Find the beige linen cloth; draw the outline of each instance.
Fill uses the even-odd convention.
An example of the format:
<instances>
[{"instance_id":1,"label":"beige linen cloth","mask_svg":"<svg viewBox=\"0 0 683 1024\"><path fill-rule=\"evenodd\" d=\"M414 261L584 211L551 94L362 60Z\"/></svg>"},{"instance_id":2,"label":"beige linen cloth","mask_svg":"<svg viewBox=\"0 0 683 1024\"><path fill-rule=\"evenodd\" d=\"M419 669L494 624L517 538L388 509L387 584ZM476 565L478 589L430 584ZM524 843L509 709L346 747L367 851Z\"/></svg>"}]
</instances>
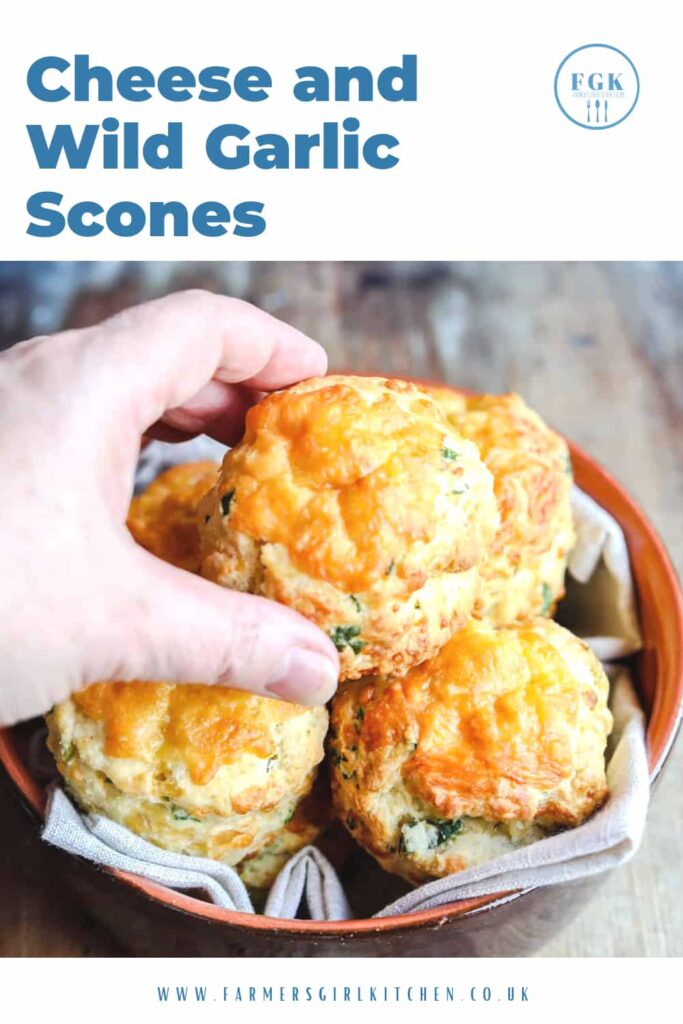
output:
<instances>
[{"instance_id":1,"label":"beige linen cloth","mask_svg":"<svg viewBox=\"0 0 683 1024\"><path fill-rule=\"evenodd\" d=\"M612 681L611 702L615 723L608 750L609 801L582 826L547 838L469 870L416 887L375 914L379 917L442 906L459 899L567 882L603 872L628 860L637 851L643 832L650 792L643 715L626 668L606 665ZM617 523L587 495L575 488L572 497L578 540L569 562L568 597L560 606L561 620L583 637L603 660L620 658L639 650L640 640L628 554L623 534ZM104 817L80 813L56 783L52 784L42 836L47 842L99 864L131 872L173 889L194 892L221 906L254 914L249 894L235 871L217 862L163 851ZM313 920L344 920L354 916L336 872L318 849L310 845L295 855L282 870L266 898L265 915L293 919L304 909ZM199 458L221 458L224 449L204 438L181 445L151 444L141 457L137 485L144 486L167 465Z\"/></svg>"}]
</instances>

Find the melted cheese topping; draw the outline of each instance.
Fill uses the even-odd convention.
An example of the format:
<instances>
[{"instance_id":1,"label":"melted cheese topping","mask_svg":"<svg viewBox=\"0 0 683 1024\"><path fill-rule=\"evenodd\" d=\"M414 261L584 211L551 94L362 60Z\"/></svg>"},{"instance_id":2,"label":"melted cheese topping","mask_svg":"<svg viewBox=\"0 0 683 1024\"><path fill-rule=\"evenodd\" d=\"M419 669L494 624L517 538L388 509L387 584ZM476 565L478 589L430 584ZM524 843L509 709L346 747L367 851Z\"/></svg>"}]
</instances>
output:
<instances>
[{"instance_id":1,"label":"melted cheese topping","mask_svg":"<svg viewBox=\"0 0 683 1024\"><path fill-rule=\"evenodd\" d=\"M365 685L358 698L364 712L359 736L373 772L373 753L403 745L413 736L416 750L403 763L401 773L408 788L450 818L465 814L527 819L535 813L539 793L549 793L574 775L577 766L575 753L581 700L591 709L596 705L595 681L583 666L583 676L534 625L500 631L473 625L455 635L436 657L411 671L406 678ZM606 711L595 723L601 730L610 717Z\"/></svg>"},{"instance_id":2,"label":"melted cheese topping","mask_svg":"<svg viewBox=\"0 0 683 1024\"><path fill-rule=\"evenodd\" d=\"M245 438L225 459L220 487L221 495L234 494L229 527L263 542L284 545L296 569L348 592L363 591L391 571L401 574L400 560L413 545L430 542L439 530L441 518L437 499L445 481L463 474L463 469L444 457L445 439L456 437L435 402L417 388L403 381L334 378L269 396L248 412ZM434 569L445 572L450 559Z\"/></svg>"},{"instance_id":3,"label":"melted cheese topping","mask_svg":"<svg viewBox=\"0 0 683 1024\"><path fill-rule=\"evenodd\" d=\"M295 716L308 713L306 708L228 688L199 685L142 682L126 683L96 683L73 696L73 702L85 716L104 725L104 752L108 757L138 759L148 763L173 760L184 762L194 784L201 785L208 783L223 765L230 764L248 753L266 759L277 752L275 730L278 725Z\"/></svg>"},{"instance_id":4,"label":"melted cheese topping","mask_svg":"<svg viewBox=\"0 0 683 1024\"><path fill-rule=\"evenodd\" d=\"M467 396L445 388L432 388L432 393L441 405L448 419L462 435L475 443L494 478L494 487L501 518L500 526L483 567L483 575L513 575L516 564L550 550L558 533L562 533L566 539L565 555L574 540L569 500L572 478L569 451L564 439L549 428L518 394Z\"/></svg>"},{"instance_id":5,"label":"melted cheese topping","mask_svg":"<svg viewBox=\"0 0 683 1024\"><path fill-rule=\"evenodd\" d=\"M517 394L473 396L466 400L464 414L451 417L460 432L476 443L485 462L493 474L495 491L501 517L501 525L490 552L489 560L506 551L544 552L550 548L554 530L567 524L557 522L557 517L570 519L569 494L571 483L571 472L567 445L561 437L549 429Z\"/></svg>"},{"instance_id":6,"label":"melted cheese topping","mask_svg":"<svg viewBox=\"0 0 683 1024\"><path fill-rule=\"evenodd\" d=\"M200 563L200 548L197 510L201 500L215 482L219 466L212 461L198 461L172 467L163 473L149 485L145 491L131 501L127 525L135 540L152 553L175 566L196 572Z\"/></svg>"}]
</instances>

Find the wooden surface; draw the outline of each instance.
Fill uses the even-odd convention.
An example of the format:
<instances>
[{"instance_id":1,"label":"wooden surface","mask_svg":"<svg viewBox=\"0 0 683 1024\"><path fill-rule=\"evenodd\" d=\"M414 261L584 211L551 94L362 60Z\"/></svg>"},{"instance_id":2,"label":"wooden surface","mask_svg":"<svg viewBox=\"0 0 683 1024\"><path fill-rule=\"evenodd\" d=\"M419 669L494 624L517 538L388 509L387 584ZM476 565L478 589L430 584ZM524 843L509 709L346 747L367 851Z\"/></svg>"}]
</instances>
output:
<instances>
[{"instance_id":1,"label":"wooden surface","mask_svg":"<svg viewBox=\"0 0 683 1024\"><path fill-rule=\"evenodd\" d=\"M603 462L643 506L660 531L680 576L683 558L683 266L670 264L232 264L217 265L152 264L110 268L109 286L80 296L69 311L70 323L93 322L115 307L195 283L245 297L297 326L326 345L332 367L439 378L477 390L517 390L556 427ZM611 874L588 908L539 954L545 956L683 956L683 738L675 749L651 807L647 836L635 860ZM0 791L0 955L113 956L125 953L73 903L58 877L50 877L30 828L5 794ZM29 324L28 309L15 322Z\"/></svg>"}]
</instances>

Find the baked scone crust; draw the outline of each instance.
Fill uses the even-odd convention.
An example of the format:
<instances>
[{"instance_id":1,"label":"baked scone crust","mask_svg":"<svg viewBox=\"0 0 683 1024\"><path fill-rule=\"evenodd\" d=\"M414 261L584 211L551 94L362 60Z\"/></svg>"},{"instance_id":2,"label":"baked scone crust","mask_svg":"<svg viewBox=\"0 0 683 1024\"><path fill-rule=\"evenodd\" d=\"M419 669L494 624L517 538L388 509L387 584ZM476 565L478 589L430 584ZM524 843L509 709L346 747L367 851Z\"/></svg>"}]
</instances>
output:
<instances>
[{"instance_id":1,"label":"baked scone crust","mask_svg":"<svg viewBox=\"0 0 683 1024\"><path fill-rule=\"evenodd\" d=\"M330 826L333 820L329 779L325 764L319 769L311 790L300 800L286 822L274 835L270 842L257 852L239 862L236 869L244 882L250 889L263 891L270 888L279 873L291 857L305 846L310 844Z\"/></svg>"},{"instance_id":2,"label":"baked scone crust","mask_svg":"<svg viewBox=\"0 0 683 1024\"><path fill-rule=\"evenodd\" d=\"M198 572L200 563L200 549L198 519L198 507L201 500L214 484L218 473L219 464L208 460L201 460L174 466L161 473L142 493L131 500L127 524L136 542L164 561L192 572Z\"/></svg>"},{"instance_id":3,"label":"baked scone crust","mask_svg":"<svg viewBox=\"0 0 683 1024\"><path fill-rule=\"evenodd\" d=\"M293 607L329 633L340 651L341 679L352 678L377 670L399 674L434 653L467 619L475 599L478 567L499 526L493 481L474 444L464 439L449 423L437 403L423 390L404 381L345 376L312 379L268 396L248 412L244 439L225 456L218 483L202 502L202 574L228 587L265 595Z\"/></svg>"},{"instance_id":4,"label":"baked scone crust","mask_svg":"<svg viewBox=\"0 0 683 1024\"><path fill-rule=\"evenodd\" d=\"M321 759L328 718L325 708L308 708L222 687L183 684L130 682L95 684L59 705L47 716L50 748L69 789L86 810L102 813L159 846L180 852L211 857L232 865L273 841L312 786Z\"/></svg>"},{"instance_id":5,"label":"baked scone crust","mask_svg":"<svg viewBox=\"0 0 683 1024\"><path fill-rule=\"evenodd\" d=\"M436 657L412 670L404 678L376 678L349 683L334 698L329 742L333 796L339 815L354 836L386 869L416 882L459 871L541 837L546 831L582 823L607 797L604 752L612 721L607 705L608 682L601 665L588 646L556 623L542 618L523 626L498 629L475 621L455 635Z\"/></svg>"},{"instance_id":6,"label":"baked scone crust","mask_svg":"<svg viewBox=\"0 0 683 1024\"><path fill-rule=\"evenodd\" d=\"M493 475L500 516L500 527L481 566L479 591L473 614L496 625L510 625L540 615L552 616L557 603L564 594L564 580L568 556L576 540L570 500L572 472L569 449L563 438L555 432L516 394L468 396L446 389L434 389L434 395L441 404L450 422L466 437L476 444L485 463Z\"/></svg>"}]
</instances>

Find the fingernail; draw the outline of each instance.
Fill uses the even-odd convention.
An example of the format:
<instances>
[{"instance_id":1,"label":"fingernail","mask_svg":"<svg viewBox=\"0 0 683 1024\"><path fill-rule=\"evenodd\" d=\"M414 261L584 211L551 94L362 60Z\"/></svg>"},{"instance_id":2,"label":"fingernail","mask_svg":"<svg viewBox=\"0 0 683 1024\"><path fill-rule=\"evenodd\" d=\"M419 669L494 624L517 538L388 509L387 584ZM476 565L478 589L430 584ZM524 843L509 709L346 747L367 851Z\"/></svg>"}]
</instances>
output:
<instances>
[{"instance_id":1,"label":"fingernail","mask_svg":"<svg viewBox=\"0 0 683 1024\"><path fill-rule=\"evenodd\" d=\"M288 654L282 667L276 678L267 686L266 692L275 697L308 706L315 706L324 704L332 697L337 687L338 678L333 665L328 658L315 652L300 648L293 648Z\"/></svg>"}]
</instances>

